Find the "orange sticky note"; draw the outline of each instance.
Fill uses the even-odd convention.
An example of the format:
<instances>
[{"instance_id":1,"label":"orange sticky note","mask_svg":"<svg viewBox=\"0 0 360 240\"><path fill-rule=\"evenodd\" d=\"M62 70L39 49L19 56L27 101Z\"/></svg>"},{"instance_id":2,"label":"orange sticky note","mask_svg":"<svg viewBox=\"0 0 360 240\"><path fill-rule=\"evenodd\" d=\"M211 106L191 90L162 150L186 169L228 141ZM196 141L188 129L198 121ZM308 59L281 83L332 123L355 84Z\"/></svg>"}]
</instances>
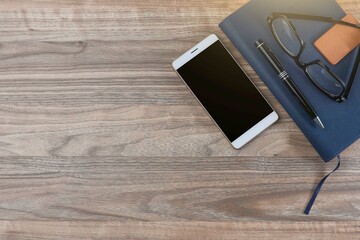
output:
<instances>
[{"instance_id":1,"label":"orange sticky note","mask_svg":"<svg viewBox=\"0 0 360 240\"><path fill-rule=\"evenodd\" d=\"M334 65L341 61L342 59L360 44L360 30L355 28L350 27L336 24L324 34L317 40L315 41L314 45L318 50L330 63ZM357 24L359 23L355 17L351 14L348 14L341 20L352 23Z\"/></svg>"}]
</instances>

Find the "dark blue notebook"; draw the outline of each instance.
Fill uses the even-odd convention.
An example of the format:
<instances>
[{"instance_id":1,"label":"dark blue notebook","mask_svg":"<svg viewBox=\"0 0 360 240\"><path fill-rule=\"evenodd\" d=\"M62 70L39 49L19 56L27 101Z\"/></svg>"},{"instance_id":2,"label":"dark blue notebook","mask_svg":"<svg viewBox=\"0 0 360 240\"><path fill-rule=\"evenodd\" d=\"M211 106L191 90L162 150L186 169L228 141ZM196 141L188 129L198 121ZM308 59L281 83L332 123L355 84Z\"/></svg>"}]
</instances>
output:
<instances>
[{"instance_id":1,"label":"dark blue notebook","mask_svg":"<svg viewBox=\"0 0 360 240\"><path fill-rule=\"evenodd\" d=\"M360 137L360 70L358 72L347 101L341 103L337 103L321 92L308 80L304 73L295 63L277 44L267 24L267 17L272 12L284 12L333 17L340 19L346 15L335 0L273 0L269 1L259 0L252 0L220 23L221 28L258 74L295 122L314 147L325 162L329 161L334 158ZM306 20L291 19L299 33L306 43L306 49L302 56L305 61L320 59L330 67L341 79L348 81L357 55L358 47L335 66L331 65L315 48L313 43L332 26L332 24ZM321 129L309 117L278 77L266 60L256 48L254 42L262 38L273 50L285 67L287 71L315 109L326 127L325 129Z\"/></svg>"}]
</instances>

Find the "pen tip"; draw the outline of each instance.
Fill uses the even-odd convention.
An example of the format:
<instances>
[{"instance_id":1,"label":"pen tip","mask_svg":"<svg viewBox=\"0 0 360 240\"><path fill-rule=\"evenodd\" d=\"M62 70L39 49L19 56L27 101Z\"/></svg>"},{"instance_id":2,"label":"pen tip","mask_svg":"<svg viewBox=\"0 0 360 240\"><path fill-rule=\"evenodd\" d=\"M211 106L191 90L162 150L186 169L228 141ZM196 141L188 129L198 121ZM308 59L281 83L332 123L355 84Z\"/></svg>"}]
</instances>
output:
<instances>
[{"instance_id":1,"label":"pen tip","mask_svg":"<svg viewBox=\"0 0 360 240\"><path fill-rule=\"evenodd\" d=\"M325 127L323 123L321 121L319 117L317 117L313 119L320 127L324 129Z\"/></svg>"}]
</instances>

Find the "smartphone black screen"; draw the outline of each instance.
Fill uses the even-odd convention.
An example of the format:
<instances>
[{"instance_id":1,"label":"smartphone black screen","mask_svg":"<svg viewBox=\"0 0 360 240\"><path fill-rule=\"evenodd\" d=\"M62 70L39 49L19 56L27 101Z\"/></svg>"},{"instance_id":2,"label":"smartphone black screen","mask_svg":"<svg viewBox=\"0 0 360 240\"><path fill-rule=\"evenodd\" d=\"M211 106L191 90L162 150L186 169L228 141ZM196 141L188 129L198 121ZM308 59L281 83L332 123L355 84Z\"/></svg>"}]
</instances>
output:
<instances>
[{"instance_id":1,"label":"smartphone black screen","mask_svg":"<svg viewBox=\"0 0 360 240\"><path fill-rule=\"evenodd\" d=\"M239 137L246 132L256 124L273 112L273 110L232 57L227 51L220 41L217 41L177 70L178 72L195 95L225 134L232 143Z\"/></svg>"}]
</instances>

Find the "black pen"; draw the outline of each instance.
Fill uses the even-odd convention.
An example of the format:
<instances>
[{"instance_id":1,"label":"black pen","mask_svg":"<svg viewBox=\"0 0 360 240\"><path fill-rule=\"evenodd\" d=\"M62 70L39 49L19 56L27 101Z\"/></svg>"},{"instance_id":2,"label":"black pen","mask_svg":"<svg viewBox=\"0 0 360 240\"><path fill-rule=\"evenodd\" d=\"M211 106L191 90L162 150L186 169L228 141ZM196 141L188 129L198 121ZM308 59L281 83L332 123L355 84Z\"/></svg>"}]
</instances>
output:
<instances>
[{"instance_id":1,"label":"black pen","mask_svg":"<svg viewBox=\"0 0 360 240\"><path fill-rule=\"evenodd\" d=\"M256 41L256 45L259 50L265 57L269 62L277 73L279 77L297 99L301 105L306 111L311 118L322 128L325 128L318 115L314 109L299 89L288 74L285 69L282 65L280 61L267 45L265 44L263 40L259 39L260 40Z\"/></svg>"}]
</instances>

